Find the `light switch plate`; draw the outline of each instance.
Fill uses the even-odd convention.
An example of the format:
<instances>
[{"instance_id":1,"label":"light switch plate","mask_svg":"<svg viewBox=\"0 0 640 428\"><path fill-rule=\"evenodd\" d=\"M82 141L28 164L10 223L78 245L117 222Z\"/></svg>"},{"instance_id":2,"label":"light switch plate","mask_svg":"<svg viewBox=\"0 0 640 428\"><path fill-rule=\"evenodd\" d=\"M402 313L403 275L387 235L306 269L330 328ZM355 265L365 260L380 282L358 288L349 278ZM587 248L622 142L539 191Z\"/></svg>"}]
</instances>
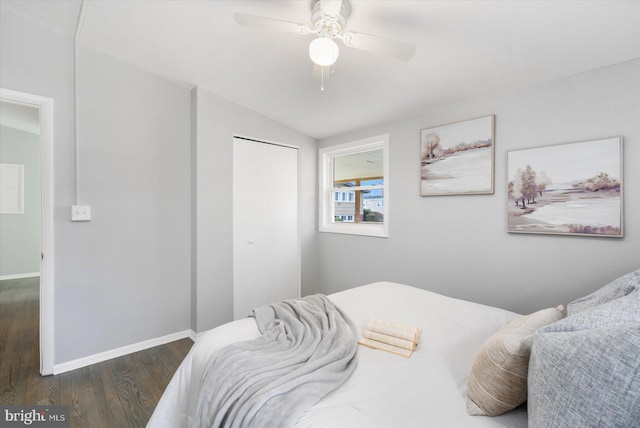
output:
<instances>
[{"instance_id":1,"label":"light switch plate","mask_svg":"<svg viewBox=\"0 0 640 428\"><path fill-rule=\"evenodd\" d=\"M75 205L71 207L71 221L91 221L91 207L84 205Z\"/></svg>"}]
</instances>

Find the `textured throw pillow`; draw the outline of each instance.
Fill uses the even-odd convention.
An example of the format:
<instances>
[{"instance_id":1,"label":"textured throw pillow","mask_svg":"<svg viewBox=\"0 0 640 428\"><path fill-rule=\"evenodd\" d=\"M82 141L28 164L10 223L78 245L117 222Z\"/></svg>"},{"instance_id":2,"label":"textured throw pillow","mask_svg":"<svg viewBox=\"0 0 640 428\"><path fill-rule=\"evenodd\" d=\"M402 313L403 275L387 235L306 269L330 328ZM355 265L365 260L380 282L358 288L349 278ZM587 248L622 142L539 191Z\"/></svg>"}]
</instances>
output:
<instances>
[{"instance_id":1,"label":"textured throw pillow","mask_svg":"<svg viewBox=\"0 0 640 428\"><path fill-rule=\"evenodd\" d=\"M535 333L530 363L528 384L529 394L528 411L530 428L617 427L640 427L640 305L639 274L624 278L633 280L636 284L622 283L619 279L592 294L592 298L578 299L582 302L600 302L589 308L585 308L552 325L542 328Z\"/></svg>"},{"instance_id":2,"label":"textured throw pillow","mask_svg":"<svg viewBox=\"0 0 640 428\"><path fill-rule=\"evenodd\" d=\"M621 298L633 292L637 292L640 286L640 269L628 274L621 276L593 293L573 301L567 305L567 314L572 315L595 307L616 299Z\"/></svg>"},{"instance_id":3,"label":"textured throw pillow","mask_svg":"<svg viewBox=\"0 0 640 428\"><path fill-rule=\"evenodd\" d=\"M529 361L534 332L538 329L562 319L564 315L564 309L561 305L556 308L545 309L517 319L508 324L493 335L485 342L477 354L472 364L468 378L466 400L467 414L472 415L496 416L515 408L524 402L527 397L527 377Z\"/></svg>"}]
</instances>

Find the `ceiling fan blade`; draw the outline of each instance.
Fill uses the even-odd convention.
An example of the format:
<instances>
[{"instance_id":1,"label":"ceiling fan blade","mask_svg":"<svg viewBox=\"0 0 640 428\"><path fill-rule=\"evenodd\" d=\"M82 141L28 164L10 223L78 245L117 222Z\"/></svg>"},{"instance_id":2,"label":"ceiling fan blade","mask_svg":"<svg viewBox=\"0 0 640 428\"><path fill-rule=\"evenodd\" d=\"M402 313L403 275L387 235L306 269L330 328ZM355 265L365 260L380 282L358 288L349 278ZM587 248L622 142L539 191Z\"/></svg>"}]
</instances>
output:
<instances>
[{"instance_id":1,"label":"ceiling fan blade","mask_svg":"<svg viewBox=\"0 0 640 428\"><path fill-rule=\"evenodd\" d=\"M300 34L307 34L312 32L308 27L302 24L292 22L257 16L239 13L235 13L234 18L237 23L244 26L254 27L274 30Z\"/></svg>"},{"instance_id":2,"label":"ceiling fan blade","mask_svg":"<svg viewBox=\"0 0 640 428\"><path fill-rule=\"evenodd\" d=\"M407 61L414 56L416 49L415 44L405 42L393 39L377 36L362 33L348 32L342 36L344 44L347 46L402 60Z\"/></svg>"},{"instance_id":3,"label":"ceiling fan blade","mask_svg":"<svg viewBox=\"0 0 640 428\"><path fill-rule=\"evenodd\" d=\"M342 5L342 0L320 0L321 5L320 5L323 15L331 19L336 19L339 17Z\"/></svg>"}]
</instances>

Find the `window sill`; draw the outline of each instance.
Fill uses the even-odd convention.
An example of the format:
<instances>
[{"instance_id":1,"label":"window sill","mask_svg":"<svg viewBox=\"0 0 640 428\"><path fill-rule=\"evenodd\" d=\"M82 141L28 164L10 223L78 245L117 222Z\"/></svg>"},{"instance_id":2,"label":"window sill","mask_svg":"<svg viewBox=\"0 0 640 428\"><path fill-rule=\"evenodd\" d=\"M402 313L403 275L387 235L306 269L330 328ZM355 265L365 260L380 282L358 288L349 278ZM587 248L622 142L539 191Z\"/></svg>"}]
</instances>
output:
<instances>
[{"instance_id":1,"label":"window sill","mask_svg":"<svg viewBox=\"0 0 640 428\"><path fill-rule=\"evenodd\" d=\"M322 233L330 233L354 235L375 237L388 238L389 236L387 228L383 225L373 225L355 224L352 223L348 224L334 224L321 226L319 230Z\"/></svg>"}]
</instances>

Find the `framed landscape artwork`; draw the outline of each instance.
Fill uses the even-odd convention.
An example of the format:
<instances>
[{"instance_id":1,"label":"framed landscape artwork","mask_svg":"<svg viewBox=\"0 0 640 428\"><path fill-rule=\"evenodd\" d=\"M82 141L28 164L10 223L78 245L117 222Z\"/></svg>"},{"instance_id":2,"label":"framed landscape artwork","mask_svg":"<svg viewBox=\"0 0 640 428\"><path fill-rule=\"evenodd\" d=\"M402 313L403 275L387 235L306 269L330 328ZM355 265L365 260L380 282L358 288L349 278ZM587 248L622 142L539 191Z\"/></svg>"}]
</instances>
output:
<instances>
[{"instance_id":1,"label":"framed landscape artwork","mask_svg":"<svg viewBox=\"0 0 640 428\"><path fill-rule=\"evenodd\" d=\"M421 196L472 194L494 194L494 114L482 117L421 130Z\"/></svg>"},{"instance_id":2,"label":"framed landscape artwork","mask_svg":"<svg viewBox=\"0 0 640 428\"><path fill-rule=\"evenodd\" d=\"M508 232L615 237L623 237L623 183L622 136L604 139L511 151L507 151Z\"/></svg>"}]
</instances>

